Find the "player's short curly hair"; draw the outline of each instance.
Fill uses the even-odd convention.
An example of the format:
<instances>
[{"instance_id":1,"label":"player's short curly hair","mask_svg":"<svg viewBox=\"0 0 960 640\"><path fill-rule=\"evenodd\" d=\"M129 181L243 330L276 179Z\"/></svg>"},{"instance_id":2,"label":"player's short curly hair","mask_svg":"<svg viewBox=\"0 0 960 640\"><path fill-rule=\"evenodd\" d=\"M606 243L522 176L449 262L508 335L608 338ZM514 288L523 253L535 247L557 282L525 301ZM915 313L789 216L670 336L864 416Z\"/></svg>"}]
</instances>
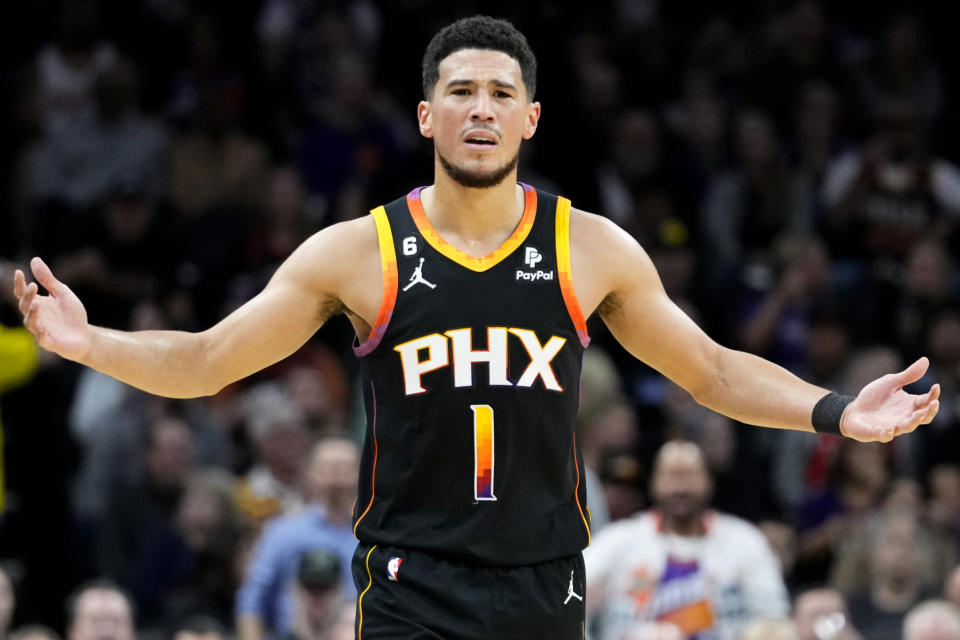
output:
<instances>
[{"instance_id":1,"label":"player's short curly hair","mask_svg":"<svg viewBox=\"0 0 960 640\"><path fill-rule=\"evenodd\" d=\"M532 101L536 88L536 59L524 35L508 21L485 16L474 16L461 19L445 27L435 35L425 50L422 65L423 92L426 99L430 99L439 77L439 65L442 60L452 53L462 49L474 48L502 51L518 61L528 97Z\"/></svg>"}]
</instances>

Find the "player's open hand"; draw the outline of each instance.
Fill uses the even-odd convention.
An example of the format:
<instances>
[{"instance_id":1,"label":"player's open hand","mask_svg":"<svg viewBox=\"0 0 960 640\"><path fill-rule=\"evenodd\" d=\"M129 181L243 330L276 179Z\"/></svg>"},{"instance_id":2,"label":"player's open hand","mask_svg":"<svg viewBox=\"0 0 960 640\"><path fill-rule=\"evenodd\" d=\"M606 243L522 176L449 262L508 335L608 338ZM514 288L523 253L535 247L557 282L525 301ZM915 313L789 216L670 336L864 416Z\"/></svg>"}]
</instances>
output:
<instances>
[{"instance_id":1,"label":"player's open hand","mask_svg":"<svg viewBox=\"0 0 960 640\"><path fill-rule=\"evenodd\" d=\"M31 260L30 267L37 282L27 283L24 273L18 269L14 273L14 293L20 311L23 315L26 328L32 333L41 347L71 360L81 360L90 349L91 336L85 309L77 296L64 284L55 278L48 266L38 257ZM49 295L40 295L38 283L48 291Z\"/></svg>"},{"instance_id":2,"label":"player's open hand","mask_svg":"<svg viewBox=\"0 0 960 640\"><path fill-rule=\"evenodd\" d=\"M852 403L848 405L842 417L840 428L843 435L862 442L888 442L898 435L914 431L919 425L931 423L939 409L940 385L934 384L926 394L915 395L905 392L903 387L919 380L927 370L929 362L925 357L919 359L902 372L886 375L866 385Z\"/></svg>"}]
</instances>

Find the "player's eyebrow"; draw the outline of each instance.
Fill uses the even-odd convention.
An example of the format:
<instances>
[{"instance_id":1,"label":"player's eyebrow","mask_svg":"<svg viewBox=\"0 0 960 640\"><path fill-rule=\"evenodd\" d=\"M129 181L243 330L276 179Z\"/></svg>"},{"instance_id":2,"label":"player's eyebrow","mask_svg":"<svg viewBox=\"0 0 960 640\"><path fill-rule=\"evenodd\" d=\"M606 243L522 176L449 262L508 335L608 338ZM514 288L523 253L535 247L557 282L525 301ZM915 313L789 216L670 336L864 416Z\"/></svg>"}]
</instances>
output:
<instances>
[{"instance_id":1,"label":"player's eyebrow","mask_svg":"<svg viewBox=\"0 0 960 640\"><path fill-rule=\"evenodd\" d=\"M446 88L449 88L454 86L469 85L474 85L478 83L475 80L454 78L447 82ZM517 89L515 85L508 81L494 79L489 82L494 85L500 88L516 91Z\"/></svg>"}]
</instances>

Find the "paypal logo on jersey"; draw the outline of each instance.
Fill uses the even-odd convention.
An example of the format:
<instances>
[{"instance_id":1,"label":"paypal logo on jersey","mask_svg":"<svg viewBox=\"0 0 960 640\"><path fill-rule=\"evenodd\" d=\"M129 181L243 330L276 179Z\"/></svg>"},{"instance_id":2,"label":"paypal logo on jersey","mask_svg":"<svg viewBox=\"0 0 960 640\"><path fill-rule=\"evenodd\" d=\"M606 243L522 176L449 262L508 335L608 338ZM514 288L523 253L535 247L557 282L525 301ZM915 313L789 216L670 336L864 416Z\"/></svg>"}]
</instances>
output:
<instances>
[{"instance_id":1,"label":"paypal logo on jersey","mask_svg":"<svg viewBox=\"0 0 960 640\"><path fill-rule=\"evenodd\" d=\"M522 280L531 282L540 280L551 281L554 279L554 271L548 271L538 270L534 272L526 272L522 270L516 270L516 280Z\"/></svg>"},{"instance_id":2,"label":"paypal logo on jersey","mask_svg":"<svg viewBox=\"0 0 960 640\"><path fill-rule=\"evenodd\" d=\"M519 281L521 280L531 282L541 280L548 281L554 279L554 271L539 270L528 272L517 268L515 280ZM531 269L535 269L537 264L543 260L543 256L536 247L526 246L524 254L524 264Z\"/></svg>"}]
</instances>

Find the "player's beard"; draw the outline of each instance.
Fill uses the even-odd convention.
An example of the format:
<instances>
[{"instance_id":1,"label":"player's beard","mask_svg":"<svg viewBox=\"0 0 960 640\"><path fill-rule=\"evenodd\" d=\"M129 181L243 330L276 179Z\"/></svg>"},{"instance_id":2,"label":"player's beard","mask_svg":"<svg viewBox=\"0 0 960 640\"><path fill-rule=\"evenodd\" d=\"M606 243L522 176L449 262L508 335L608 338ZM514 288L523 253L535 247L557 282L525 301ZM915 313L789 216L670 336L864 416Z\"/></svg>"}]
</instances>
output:
<instances>
[{"instance_id":1,"label":"player's beard","mask_svg":"<svg viewBox=\"0 0 960 640\"><path fill-rule=\"evenodd\" d=\"M514 157L502 166L490 172L473 171L456 166L450 162L436 149L436 153L441 165L448 176L463 187L481 189L489 188L499 185L518 167L519 149Z\"/></svg>"}]
</instances>

